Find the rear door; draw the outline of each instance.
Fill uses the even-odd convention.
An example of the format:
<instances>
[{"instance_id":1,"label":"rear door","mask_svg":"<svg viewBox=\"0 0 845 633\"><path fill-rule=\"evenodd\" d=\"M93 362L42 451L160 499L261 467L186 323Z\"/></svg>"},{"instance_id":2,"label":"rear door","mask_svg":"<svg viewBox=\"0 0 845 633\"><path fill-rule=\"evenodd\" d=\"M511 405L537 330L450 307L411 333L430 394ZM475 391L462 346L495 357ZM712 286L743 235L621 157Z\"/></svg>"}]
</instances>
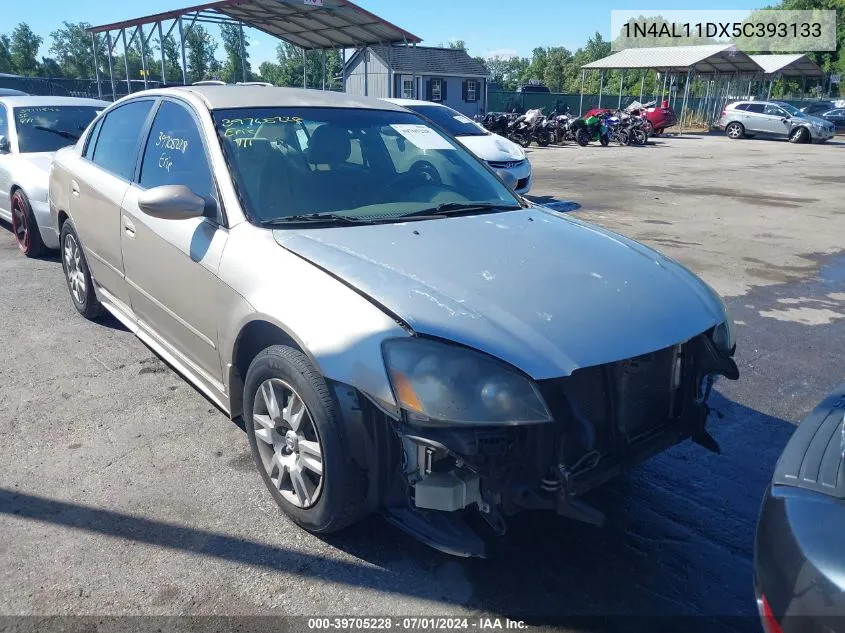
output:
<instances>
[{"instance_id":1,"label":"rear door","mask_svg":"<svg viewBox=\"0 0 845 633\"><path fill-rule=\"evenodd\" d=\"M764 105L761 103L752 103L746 104L741 120L746 130L750 132L765 132L766 128L764 110Z\"/></svg>"},{"instance_id":2,"label":"rear door","mask_svg":"<svg viewBox=\"0 0 845 633\"><path fill-rule=\"evenodd\" d=\"M228 237L207 150L197 115L189 106L179 101L163 99L155 114L142 156L138 180L129 189L124 199L120 233L128 292L133 310L145 329L184 361L210 385L222 392L222 372L217 344L217 319L220 293L226 289L217 276L220 259ZM206 217L177 220L160 219L145 214L138 205L138 198L144 191L158 186L183 184L206 201Z\"/></svg>"},{"instance_id":3,"label":"rear door","mask_svg":"<svg viewBox=\"0 0 845 633\"><path fill-rule=\"evenodd\" d=\"M126 311L129 301L125 286L120 237L120 208L135 170L141 136L154 103L154 99L141 99L126 103L112 110L98 123L87 141L81 158L77 162L71 178L70 214L86 255L87 262L97 284L107 291L118 302L118 307Z\"/></svg>"}]
</instances>

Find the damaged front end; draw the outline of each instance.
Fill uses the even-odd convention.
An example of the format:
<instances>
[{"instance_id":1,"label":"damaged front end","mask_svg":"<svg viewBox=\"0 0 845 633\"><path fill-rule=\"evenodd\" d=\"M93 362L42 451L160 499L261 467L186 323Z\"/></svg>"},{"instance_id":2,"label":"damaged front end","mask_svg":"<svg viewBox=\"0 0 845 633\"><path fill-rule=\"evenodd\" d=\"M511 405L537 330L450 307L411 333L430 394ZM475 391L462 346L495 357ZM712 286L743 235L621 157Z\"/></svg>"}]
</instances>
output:
<instances>
[{"instance_id":1,"label":"damaged front end","mask_svg":"<svg viewBox=\"0 0 845 633\"><path fill-rule=\"evenodd\" d=\"M637 357L576 370L569 376L536 383L548 416L546 422L538 419L525 423L449 424L426 420L405 408L395 430L402 446L399 472L385 502L388 519L433 547L459 556L485 556L484 540L464 520L469 512L477 512L496 534L506 533L506 517L526 509L549 509L565 516L599 526L604 523L603 513L581 501L579 496L687 438L716 453L720 449L705 427L710 410L706 402L716 376L738 379L738 371L730 352L719 352L717 331L712 330L683 343ZM403 377L393 372L394 388L401 393ZM398 393L400 402L415 395ZM520 384L508 386L517 395Z\"/></svg>"}]
</instances>

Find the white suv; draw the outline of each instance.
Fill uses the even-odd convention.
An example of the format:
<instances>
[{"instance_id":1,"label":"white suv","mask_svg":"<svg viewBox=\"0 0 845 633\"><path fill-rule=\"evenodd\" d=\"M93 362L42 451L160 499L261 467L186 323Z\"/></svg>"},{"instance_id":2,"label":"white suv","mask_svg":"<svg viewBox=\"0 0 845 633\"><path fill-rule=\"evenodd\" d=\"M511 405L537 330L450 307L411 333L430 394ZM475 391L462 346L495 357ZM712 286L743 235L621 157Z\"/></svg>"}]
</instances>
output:
<instances>
[{"instance_id":1,"label":"white suv","mask_svg":"<svg viewBox=\"0 0 845 633\"><path fill-rule=\"evenodd\" d=\"M787 137L792 143L821 142L828 141L834 134L834 125L822 119L805 114L786 102L740 101L728 105L722 112L717 126L726 132L727 136L732 139L750 138L757 134Z\"/></svg>"}]
</instances>

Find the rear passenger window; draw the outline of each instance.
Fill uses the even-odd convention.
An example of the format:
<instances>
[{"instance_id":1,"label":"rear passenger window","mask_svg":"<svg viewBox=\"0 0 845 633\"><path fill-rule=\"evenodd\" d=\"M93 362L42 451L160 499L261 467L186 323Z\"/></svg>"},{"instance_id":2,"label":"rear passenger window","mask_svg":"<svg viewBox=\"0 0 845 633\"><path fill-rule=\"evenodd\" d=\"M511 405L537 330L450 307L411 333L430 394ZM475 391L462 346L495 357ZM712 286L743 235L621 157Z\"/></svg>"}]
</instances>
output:
<instances>
[{"instance_id":1,"label":"rear passenger window","mask_svg":"<svg viewBox=\"0 0 845 633\"><path fill-rule=\"evenodd\" d=\"M746 109L750 112L755 113L763 113L764 111L764 105L762 104L748 104Z\"/></svg>"},{"instance_id":2,"label":"rear passenger window","mask_svg":"<svg viewBox=\"0 0 845 633\"><path fill-rule=\"evenodd\" d=\"M734 110L746 110L748 109L748 105L746 104L740 104L736 106L735 105Z\"/></svg>"},{"instance_id":3,"label":"rear passenger window","mask_svg":"<svg viewBox=\"0 0 845 633\"><path fill-rule=\"evenodd\" d=\"M97 122L86 140L85 150L84 148L83 156L88 159L92 159L99 133L104 119L102 118Z\"/></svg>"},{"instance_id":4,"label":"rear passenger window","mask_svg":"<svg viewBox=\"0 0 845 633\"><path fill-rule=\"evenodd\" d=\"M209 201L216 200L214 184L209 164L200 133L193 117L185 107L169 101L163 101L154 119L147 142L142 161L140 185L146 189L164 185L182 184L190 188L193 192Z\"/></svg>"},{"instance_id":5,"label":"rear passenger window","mask_svg":"<svg viewBox=\"0 0 845 633\"><path fill-rule=\"evenodd\" d=\"M93 162L109 172L127 180L132 179L140 137L147 116L153 104L151 100L130 102L111 111L104 119L101 125L92 156Z\"/></svg>"},{"instance_id":6,"label":"rear passenger window","mask_svg":"<svg viewBox=\"0 0 845 633\"><path fill-rule=\"evenodd\" d=\"M8 140L8 121L5 106L0 103L0 136L5 136Z\"/></svg>"}]
</instances>

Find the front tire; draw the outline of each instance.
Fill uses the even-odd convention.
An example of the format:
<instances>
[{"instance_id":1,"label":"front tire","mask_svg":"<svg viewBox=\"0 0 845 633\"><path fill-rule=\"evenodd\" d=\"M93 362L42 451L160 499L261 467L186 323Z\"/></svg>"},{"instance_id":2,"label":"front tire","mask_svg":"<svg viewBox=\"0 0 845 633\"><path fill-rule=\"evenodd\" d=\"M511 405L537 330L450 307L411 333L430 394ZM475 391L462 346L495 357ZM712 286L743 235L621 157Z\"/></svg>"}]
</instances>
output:
<instances>
[{"instance_id":1,"label":"front tire","mask_svg":"<svg viewBox=\"0 0 845 633\"><path fill-rule=\"evenodd\" d=\"M582 128L576 132L576 141L580 147L584 147L588 145L590 140L590 135L586 129Z\"/></svg>"},{"instance_id":2,"label":"front tire","mask_svg":"<svg viewBox=\"0 0 845 633\"><path fill-rule=\"evenodd\" d=\"M647 136L645 132L641 129L635 129L632 133L631 138L632 142L636 145L644 146L647 142Z\"/></svg>"},{"instance_id":3,"label":"front tire","mask_svg":"<svg viewBox=\"0 0 845 633\"><path fill-rule=\"evenodd\" d=\"M366 515L366 481L360 469L354 465L342 420L325 379L303 353L290 347L278 345L265 349L252 362L247 372L244 389L244 419L251 449L263 481L282 511L298 525L310 532L323 534L338 531Z\"/></svg>"},{"instance_id":4,"label":"front tire","mask_svg":"<svg viewBox=\"0 0 845 633\"><path fill-rule=\"evenodd\" d=\"M103 314L104 310L96 295L94 285L81 243L69 218L63 223L60 235L60 242L62 265L71 298L76 309L84 317L90 320L95 320Z\"/></svg>"},{"instance_id":5,"label":"front tire","mask_svg":"<svg viewBox=\"0 0 845 633\"><path fill-rule=\"evenodd\" d=\"M18 246L25 256L32 258L38 257L43 254L46 249L43 243L38 226L29 201L26 195L22 190L18 189L11 195L12 229Z\"/></svg>"},{"instance_id":6,"label":"front tire","mask_svg":"<svg viewBox=\"0 0 845 633\"><path fill-rule=\"evenodd\" d=\"M737 122L731 122L726 126L725 131L726 135L730 138L734 140L742 139L745 135L745 130L743 125Z\"/></svg>"},{"instance_id":7,"label":"front tire","mask_svg":"<svg viewBox=\"0 0 845 633\"><path fill-rule=\"evenodd\" d=\"M791 143L802 144L808 142L809 138L809 131L804 127L799 127L790 135L789 140Z\"/></svg>"}]
</instances>

